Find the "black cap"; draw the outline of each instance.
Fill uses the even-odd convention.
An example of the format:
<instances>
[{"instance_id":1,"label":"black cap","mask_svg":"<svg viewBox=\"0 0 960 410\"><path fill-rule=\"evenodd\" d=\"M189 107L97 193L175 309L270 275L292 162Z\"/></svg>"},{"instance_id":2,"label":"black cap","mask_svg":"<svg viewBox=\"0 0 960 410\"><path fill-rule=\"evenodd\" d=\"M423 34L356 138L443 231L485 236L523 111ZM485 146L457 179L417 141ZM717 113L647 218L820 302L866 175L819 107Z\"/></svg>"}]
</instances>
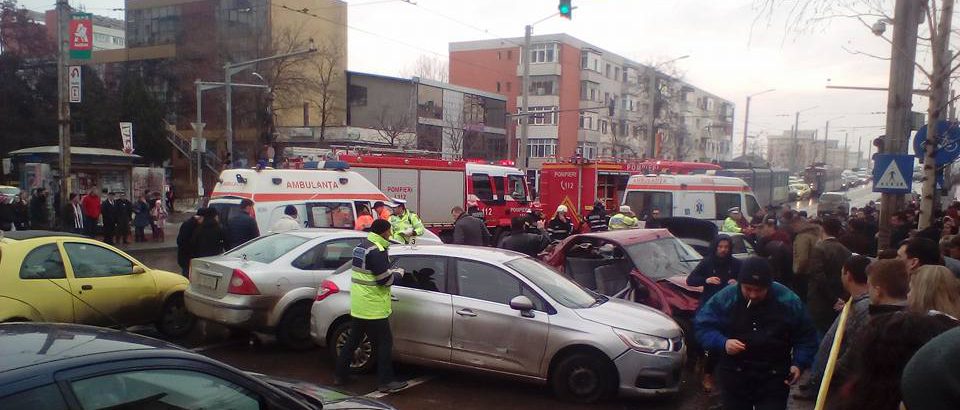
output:
<instances>
[{"instance_id":1,"label":"black cap","mask_svg":"<svg viewBox=\"0 0 960 410\"><path fill-rule=\"evenodd\" d=\"M764 258L754 256L748 258L742 262L738 280L741 284L745 284L763 287L770 287L773 281L772 268L768 260Z\"/></svg>"}]
</instances>

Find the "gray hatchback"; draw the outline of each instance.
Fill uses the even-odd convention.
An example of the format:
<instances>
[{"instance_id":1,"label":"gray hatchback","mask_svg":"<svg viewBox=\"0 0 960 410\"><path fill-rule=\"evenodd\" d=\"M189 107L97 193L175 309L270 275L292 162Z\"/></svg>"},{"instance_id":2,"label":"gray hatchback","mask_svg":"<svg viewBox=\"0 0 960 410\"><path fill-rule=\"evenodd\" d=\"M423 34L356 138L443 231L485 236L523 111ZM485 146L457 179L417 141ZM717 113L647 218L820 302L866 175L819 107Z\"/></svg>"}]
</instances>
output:
<instances>
[{"instance_id":1,"label":"gray hatchback","mask_svg":"<svg viewBox=\"0 0 960 410\"><path fill-rule=\"evenodd\" d=\"M393 313L390 318L394 341L394 357L401 361L494 373L551 385L559 397L584 402L592 402L617 393L633 396L646 396L677 393L686 352L681 329L669 316L639 304L605 297L583 288L536 260L514 252L485 248L440 245L436 246L397 246L389 248L393 265L406 271L403 280L392 287ZM311 311L311 334L317 343L328 347L333 354L344 344L349 332L351 271L348 263L322 283ZM353 358L352 366L357 372L374 368L375 347L365 339Z\"/></svg>"}]
</instances>

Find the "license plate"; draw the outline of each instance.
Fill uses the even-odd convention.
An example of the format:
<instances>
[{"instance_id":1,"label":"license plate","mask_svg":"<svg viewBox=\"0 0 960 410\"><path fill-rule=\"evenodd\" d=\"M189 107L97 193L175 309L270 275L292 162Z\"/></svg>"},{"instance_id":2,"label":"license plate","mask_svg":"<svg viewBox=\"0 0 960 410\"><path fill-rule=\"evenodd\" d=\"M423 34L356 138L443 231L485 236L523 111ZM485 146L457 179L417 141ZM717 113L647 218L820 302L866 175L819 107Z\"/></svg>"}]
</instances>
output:
<instances>
[{"instance_id":1,"label":"license plate","mask_svg":"<svg viewBox=\"0 0 960 410\"><path fill-rule=\"evenodd\" d=\"M216 289L220 278L215 276L201 274L196 276L196 281L198 286L211 289Z\"/></svg>"}]
</instances>

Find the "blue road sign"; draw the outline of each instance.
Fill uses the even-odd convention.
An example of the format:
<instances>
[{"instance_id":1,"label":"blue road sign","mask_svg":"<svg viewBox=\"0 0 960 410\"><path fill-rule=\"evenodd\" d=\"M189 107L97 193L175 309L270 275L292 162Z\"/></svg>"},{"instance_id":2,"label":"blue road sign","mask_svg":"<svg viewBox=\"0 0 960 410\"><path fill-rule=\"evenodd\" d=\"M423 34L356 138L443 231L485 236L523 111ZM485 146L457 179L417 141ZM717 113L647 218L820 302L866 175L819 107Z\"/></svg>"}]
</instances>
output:
<instances>
[{"instance_id":1,"label":"blue road sign","mask_svg":"<svg viewBox=\"0 0 960 410\"><path fill-rule=\"evenodd\" d=\"M874 158L875 161L873 171L873 192L890 193L910 193L912 181L915 157L910 155L878 154Z\"/></svg>"},{"instance_id":2,"label":"blue road sign","mask_svg":"<svg viewBox=\"0 0 960 410\"><path fill-rule=\"evenodd\" d=\"M956 122L951 122L944 120L938 122L937 128L941 139L935 155L936 165L941 166L951 163L960 157L960 125ZM928 129L928 125L923 125L914 137L913 144L914 152L917 158L923 158L925 154L924 144L927 139Z\"/></svg>"}]
</instances>

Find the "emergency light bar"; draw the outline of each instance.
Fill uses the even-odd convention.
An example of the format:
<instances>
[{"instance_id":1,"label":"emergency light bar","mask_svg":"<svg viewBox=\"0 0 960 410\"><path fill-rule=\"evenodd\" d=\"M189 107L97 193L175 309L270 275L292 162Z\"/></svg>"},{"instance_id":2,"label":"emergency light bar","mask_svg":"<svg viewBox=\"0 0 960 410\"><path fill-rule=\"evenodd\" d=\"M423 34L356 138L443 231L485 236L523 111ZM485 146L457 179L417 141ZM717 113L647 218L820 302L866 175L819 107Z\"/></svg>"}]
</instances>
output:
<instances>
[{"instance_id":1,"label":"emergency light bar","mask_svg":"<svg viewBox=\"0 0 960 410\"><path fill-rule=\"evenodd\" d=\"M315 169L332 170L343 171L349 169L350 165L344 161L339 161L334 160L330 161L309 161L303 163L303 169Z\"/></svg>"}]
</instances>

